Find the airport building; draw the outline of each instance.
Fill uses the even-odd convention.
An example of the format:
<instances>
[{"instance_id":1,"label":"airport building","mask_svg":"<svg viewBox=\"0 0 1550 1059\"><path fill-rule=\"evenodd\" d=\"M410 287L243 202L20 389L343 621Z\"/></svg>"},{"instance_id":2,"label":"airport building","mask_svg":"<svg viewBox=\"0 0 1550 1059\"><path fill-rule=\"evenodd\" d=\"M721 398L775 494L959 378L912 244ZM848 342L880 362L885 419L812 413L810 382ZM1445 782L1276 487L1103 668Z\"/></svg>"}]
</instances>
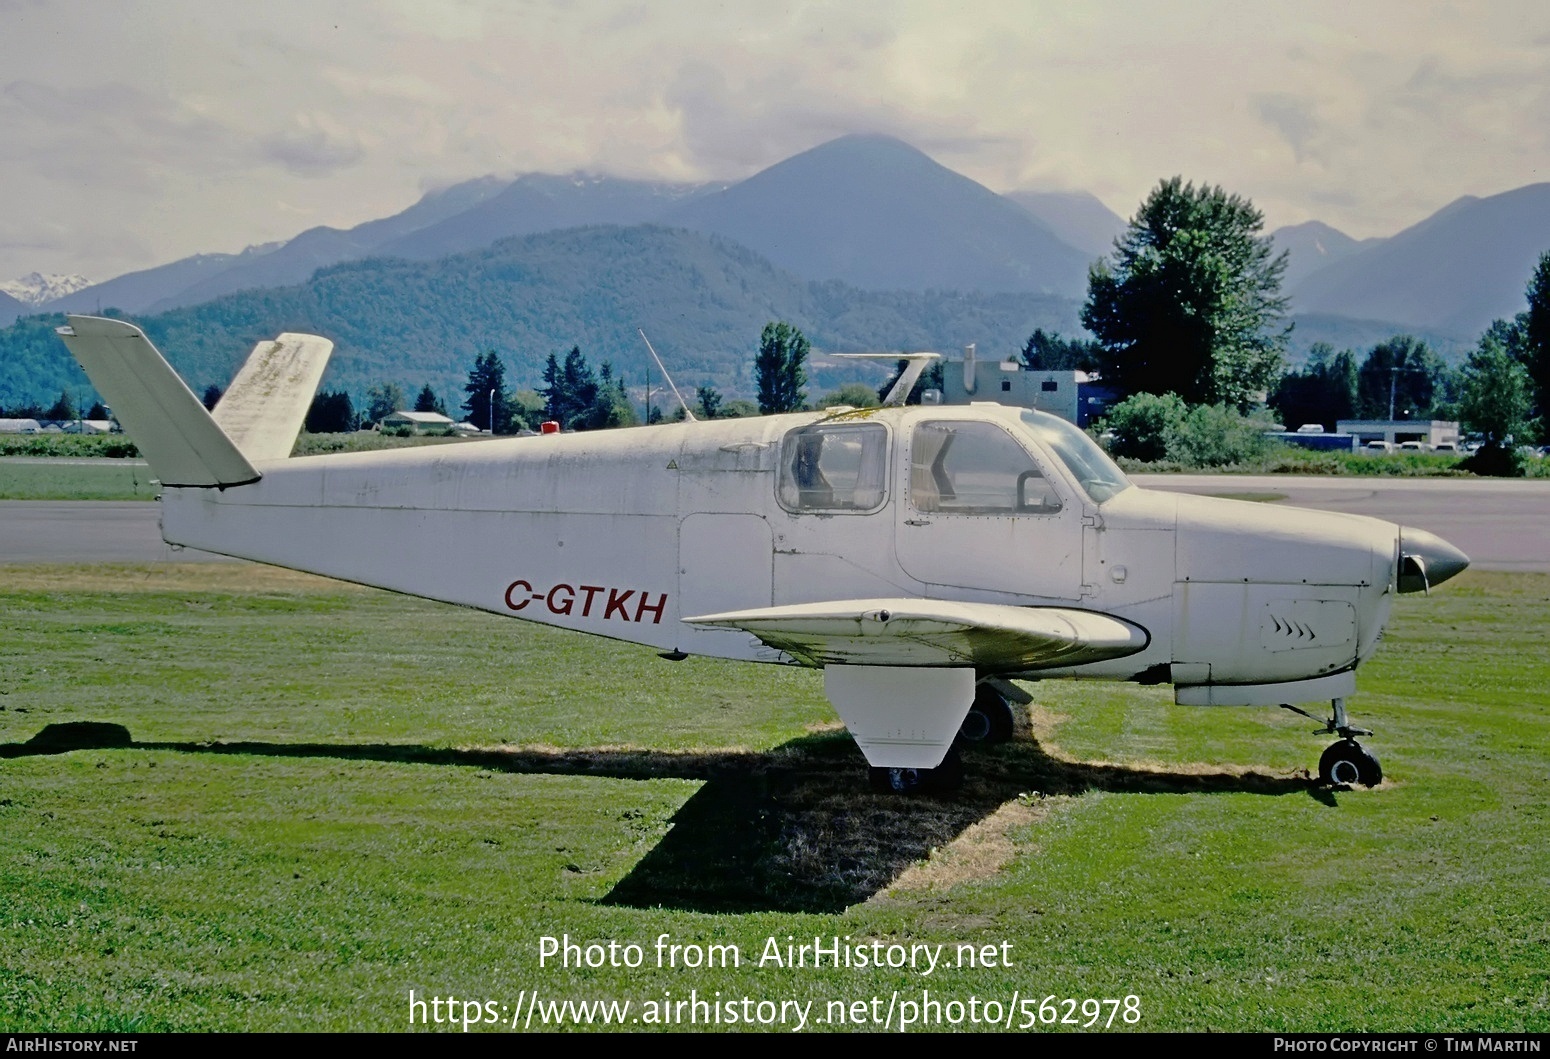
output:
<instances>
[{"instance_id":1,"label":"airport building","mask_svg":"<svg viewBox=\"0 0 1550 1059\"><path fill-rule=\"evenodd\" d=\"M943 369L944 386L940 399L943 404L964 405L982 401L1029 408L1051 413L1084 428L1105 414L1112 403L1119 399L1116 391L1088 373L1079 371L1029 371L1017 360L989 360L976 357L975 345L968 345L962 361L945 361Z\"/></svg>"},{"instance_id":2,"label":"airport building","mask_svg":"<svg viewBox=\"0 0 1550 1059\"><path fill-rule=\"evenodd\" d=\"M1417 442L1427 450L1434 450L1442 445L1457 450L1460 439L1460 424L1455 421L1421 420L1340 420L1337 424L1337 432L1356 436L1358 448L1372 442L1382 442L1395 449L1407 442Z\"/></svg>"}]
</instances>

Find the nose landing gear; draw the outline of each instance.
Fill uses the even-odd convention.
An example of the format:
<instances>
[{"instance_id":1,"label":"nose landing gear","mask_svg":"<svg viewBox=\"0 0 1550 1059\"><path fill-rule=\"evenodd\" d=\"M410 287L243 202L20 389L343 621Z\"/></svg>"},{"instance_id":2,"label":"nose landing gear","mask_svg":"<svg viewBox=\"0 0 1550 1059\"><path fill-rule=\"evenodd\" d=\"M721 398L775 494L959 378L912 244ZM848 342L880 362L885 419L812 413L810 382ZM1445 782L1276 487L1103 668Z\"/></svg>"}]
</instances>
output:
<instances>
[{"instance_id":1,"label":"nose landing gear","mask_svg":"<svg viewBox=\"0 0 1550 1059\"><path fill-rule=\"evenodd\" d=\"M1381 783L1383 776L1381 765L1376 757L1356 740L1355 736L1373 734L1370 730L1355 727L1349 724L1343 698L1334 698L1332 702L1332 715L1315 733L1331 733L1340 735L1340 740L1327 748L1321 756L1319 764L1319 775L1321 783L1328 785L1373 787ZM1321 719L1293 705L1283 704L1285 708L1317 721Z\"/></svg>"}]
</instances>

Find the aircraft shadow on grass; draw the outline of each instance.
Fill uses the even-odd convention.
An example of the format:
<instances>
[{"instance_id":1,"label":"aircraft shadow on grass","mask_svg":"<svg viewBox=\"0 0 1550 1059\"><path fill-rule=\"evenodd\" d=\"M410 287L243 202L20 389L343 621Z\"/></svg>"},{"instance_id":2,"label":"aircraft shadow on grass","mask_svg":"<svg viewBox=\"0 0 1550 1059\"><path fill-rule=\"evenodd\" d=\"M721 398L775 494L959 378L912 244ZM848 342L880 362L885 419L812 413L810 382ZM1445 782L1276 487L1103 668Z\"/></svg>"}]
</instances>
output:
<instances>
[{"instance_id":1,"label":"aircraft shadow on grass","mask_svg":"<svg viewBox=\"0 0 1550 1059\"><path fill-rule=\"evenodd\" d=\"M703 781L704 785L677 810L663 839L602 899L602 904L724 913L766 911L833 913L867 899L891 885L906 870L1015 799L1100 791L1122 793L1309 795L1333 806L1334 794L1309 776L1277 776L1259 772L1167 770L1071 761L1053 756L1026 734L1005 745L965 751L966 781L948 796L907 796L869 791L865 764L853 741L843 732L804 736L766 752L524 748L461 749L399 744L138 742L123 725L101 722L51 724L25 743L0 744L0 758L48 755L88 749L139 749L205 754L338 759L458 766L521 774L584 775L639 780L676 778Z\"/></svg>"}]
</instances>

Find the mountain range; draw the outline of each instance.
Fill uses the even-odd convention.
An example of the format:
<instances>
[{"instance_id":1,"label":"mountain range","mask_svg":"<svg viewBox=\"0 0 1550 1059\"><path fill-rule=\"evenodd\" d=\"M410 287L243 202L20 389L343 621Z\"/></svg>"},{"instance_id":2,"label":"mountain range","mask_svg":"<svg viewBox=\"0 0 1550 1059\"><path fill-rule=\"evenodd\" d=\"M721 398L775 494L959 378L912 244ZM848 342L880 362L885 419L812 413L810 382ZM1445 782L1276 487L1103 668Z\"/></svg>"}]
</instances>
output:
<instances>
[{"instance_id":1,"label":"mountain range","mask_svg":"<svg viewBox=\"0 0 1550 1059\"><path fill-rule=\"evenodd\" d=\"M1067 334L1080 330L1074 320L1090 263L1110 249L1126 223L1096 198L1079 192L1019 191L999 195L894 138L856 135L841 138L794 156L736 184L672 184L580 174L482 178L432 192L399 214L346 229L315 227L286 242L250 248L239 254L204 254L97 283L33 308L0 295L0 325L24 312L122 310L140 320L239 295L292 304L289 288L319 282L337 266L393 258L429 265L488 248L502 240L597 226L656 225L698 233L752 252L793 283L836 284L846 300L868 304L862 293L892 291L903 301L925 292L957 291L967 301L1017 295L1056 299ZM1427 220L1387 239L1356 240L1318 221L1276 230L1271 238L1290 255L1284 282L1299 324L1293 336L1294 361L1316 334L1338 344L1410 330L1457 356L1492 319L1518 312L1537 254L1550 245L1550 183L1485 198L1463 198ZM907 346L906 334L843 332L872 349ZM613 325L572 318L540 331L597 334ZM751 306L778 302L763 278L745 296ZM990 337L964 332L935 339L946 349ZM717 324L690 313L688 331L720 336ZM475 330L501 312L478 310L467 326ZM590 261L574 275L601 275L607 263ZM468 273L465 282L486 286L490 278Z\"/></svg>"},{"instance_id":2,"label":"mountain range","mask_svg":"<svg viewBox=\"0 0 1550 1059\"><path fill-rule=\"evenodd\" d=\"M1472 336L1480 334L1495 318L1509 318L1526 309L1525 291L1540 255L1550 249L1550 183L1538 183L1486 198L1463 197L1425 220L1387 239L1373 240L1338 253L1327 265L1312 272L1290 289L1298 310L1377 320L1390 320Z\"/></svg>"},{"instance_id":3,"label":"mountain range","mask_svg":"<svg viewBox=\"0 0 1550 1059\"><path fill-rule=\"evenodd\" d=\"M654 376L637 329L644 329L683 387L709 384L732 396L752 394L752 362L764 324L781 319L799 327L815 346L809 392L814 398L850 380L881 384L888 366L828 359L822 351L953 349L969 334L988 350L1016 350L1035 328L1074 333L1078 326L1072 299L1029 293L866 291L834 281L805 281L734 242L681 229L638 225L572 228L504 239L491 246L430 261L378 257L324 268L302 284L234 293L202 304L135 318L197 393L209 384L226 385L254 343L286 330L321 333L337 343L323 385L361 394L373 384L391 380L410 392L428 382L455 407L475 357L491 349L500 355L512 386L536 387L546 358L578 345L594 367L606 361L634 388ZM87 386L52 330L65 321L58 313L24 318L0 332L0 406L50 397L67 385L79 395Z\"/></svg>"}]
</instances>

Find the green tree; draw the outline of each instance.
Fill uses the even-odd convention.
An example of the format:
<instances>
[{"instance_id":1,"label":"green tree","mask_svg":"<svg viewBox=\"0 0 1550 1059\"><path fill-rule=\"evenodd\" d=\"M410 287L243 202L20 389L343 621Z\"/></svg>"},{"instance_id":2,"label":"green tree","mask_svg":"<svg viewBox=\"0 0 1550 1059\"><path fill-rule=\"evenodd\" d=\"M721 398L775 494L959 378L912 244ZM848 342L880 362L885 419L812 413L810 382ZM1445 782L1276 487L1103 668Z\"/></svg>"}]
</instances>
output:
<instances>
[{"instance_id":1,"label":"green tree","mask_svg":"<svg viewBox=\"0 0 1550 1059\"><path fill-rule=\"evenodd\" d=\"M510 402L514 429L538 430L545 417L545 403L543 398L534 390L519 390L512 394Z\"/></svg>"},{"instance_id":2,"label":"green tree","mask_svg":"<svg viewBox=\"0 0 1550 1059\"><path fill-rule=\"evenodd\" d=\"M1462 369L1460 412L1463 429L1484 435L1489 444L1504 445L1509 438L1522 439L1528 432L1532 385L1527 369L1514 358L1500 337L1488 331Z\"/></svg>"},{"instance_id":3,"label":"green tree","mask_svg":"<svg viewBox=\"0 0 1550 1059\"><path fill-rule=\"evenodd\" d=\"M504 366L497 354L492 350L477 356L464 388L467 397L462 407L466 412L470 423L496 434L506 434L512 431L512 419L508 396L505 389Z\"/></svg>"},{"instance_id":4,"label":"green tree","mask_svg":"<svg viewBox=\"0 0 1550 1059\"><path fill-rule=\"evenodd\" d=\"M598 400L598 380L596 374L588 365L578 346L573 346L562 363L554 354L550 354L543 372L544 385L539 392L545 400L545 411L548 418L560 423L564 430L587 429L587 418Z\"/></svg>"},{"instance_id":5,"label":"green tree","mask_svg":"<svg viewBox=\"0 0 1550 1059\"><path fill-rule=\"evenodd\" d=\"M870 387L863 383L845 383L819 400L818 407L825 408L843 405L859 408L878 406L880 398Z\"/></svg>"},{"instance_id":6,"label":"green tree","mask_svg":"<svg viewBox=\"0 0 1550 1059\"><path fill-rule=\"evenodd\" d=\"M708 385L701 385L696 388L695 403L697 407L698 417L707 420L712 420L720 417L723 403L723 395L713 387Z\"/></svg>"},{"instance_id":7,"label":"green tree","mask_svg":"<svg viewBox=\"0 0 1550 1059\"><path fill-rule=\"evenodd\" d=\"M1080 320L1101 344L1100 368L1105 378L1130 393L1177 393L1188 402L1225 402L1246 409L1276 380L1289 328L1279 327L1288 303L1279 290L1288 255L1274 255L1269 238L1260 236L1264 217L1249 201L1210 185L1197 188L1177 177L1163 181L1147 198L1117 243L1112 262L1100 259L1089 270L1089 293Z\"/></svg>"},{"instance_id":8,"label":"green tree","mask_svg":"<svg viewBox=\"0 0 1550 1059\"><path fill-rule=\"evenodd\" d=\"M344 391L321 391L314 397L305 420L305 430L310 433L340 433L356 430L356 415L351 398Z\"/></svg>"},{"instance_id":9,"label":"green tree","mask_svg":"<svg viewBox=\"0 0 1550 1059\"><path fill-rule=\"evenodd\" d=\"M1185 402L1175 393L1159 395L1142 392L1133 395L1111 408L1098 428L1113 435L1109 446L1114 455L1149 462L1167 459L1170 443L1180 428L1188 412Z\"/></svg>"},{"instance_id":10,"label":"green tree","mask_svg":"<svg viewBox=\"0 0 1550 1059\"><path fill-rule=\"evenodd\" d=\"M604 360L593 385L591 400L575 419L573 429L607 429L634 425L639 421L628 398L622 379L616 377L610 362Z\"/></svg>"},{"instance_id":11,"label":"green tree","mask_svg":"<svg viewBox=\"0 0 1550 1059\"><path fill-rule=\"evenodd\" d=\"M544 414L569 431L592 430L634 425L639 421L629 400L622 380L616 377L611 364L605 360L599 372L594 372L577 346L573 347L562 362L553 353L549 357L543 371L544 386L541 390Z\"/></svg>"},{"instance_id":12,"label":"green tree","mask_svg":"<svg viewBox=\"0 0 1550 1059\"><path fill-rule=\"evenodd\" d=\"M447 415L445 405L430 385L426 383L415 400L413 410L417 412Z\"/></svg>"},{"instance_id":13,"label":"green tree","mask_svg":"<svg viewBox=\"0 0 1550 1059\"><path fill-rule=\"evenodd\" d=\"M401 387L396 382L381 382L367 388L365 418L372 423L379 423L386 417L405 408L407 404L407 399Z\"/></svg>"},{"instance_id":14,"label":"green tree","mask_svg":"<svg viewBox=\"0 0 1550 1059\"><path fill-rule=\"evenodd\" d=\"M1358 370L1358 403L1359 419L1432 419L1439 401L1444 395L1444 378L1447 373L1446 365L1425 343L1409 335L1397 335L1373 347Z\"/></svg>"},{"instance_id":15,"label":"green tree","mask_svg":"<svg viewBox=\"0 0 1550 1059\"><path fill-rule=\"evenodd\" d=\"M1062 338L1059 332L1046 332L1042 329L1036 329L1023 346L1022 359L1027 369L1033 371L1073 371L1096 372L1101 368L1102 347L1096 341L1076 339L1069 340Z\"/></svg>"},{"instance_id":16,"label":"green tree","mask_svg":"<svg viewBox=\"0 0 1550 1059\"><path fill-rule=\"evenodd\" d=\"M758 405L761 413L767 415L799 411L805 403L807 393L802 389L806 381L805 365L811 347L801 331L783 322L770 322L763 328L755 366Z\"/></svg>"},{"instance_id":17,"label":"green tree","mask_svg":"<svg viewBox=\"0 0 1550 1059\"><path fill-rule=\"evenodd\" d=\"M1268 402L1289 431L1305 424L1318 423L1333 432L1339 420L1357 418L1358 400L1358 370L1354 353L1349 350L1336 353L1328 343L1318 342L1311 347L1309 360L1303 371L1286 373Z\"/></svg>"},{"instance_id":18,"label":"green tree","mask_svg":"<svg viewBox=\"0 0 1550 1059\"><path fill-rule=\"evenodd\" d=\"M78 414L76 402L69 389L61 390L58 400L44 413L44 418L51 420L63 421L76 419Z\"/></svg>"},{"instance_id":19,"label":"green tree","mask_svg":"<svg viewBox=\"0 0 1550 1059\"><path fill-rule=\"evenodd\" d=\"M1550 250L1541 255L1526 292L1529 310L1521 317L1525 363L1532 386L1532 396L1539 413L1541 429L1550 433Z\"/></svg>"},{"instance_id":20,"label":"green tree","mask_svg":"<svg viewBox=\"0 0 1550 1059\"><path fill-rule=\"evenodd\" d=\"M205 388L202 400L205 408L212 411L218 403L223 395L223 389L214 383Z\"/></svg>"},{"instance_id":21,"label":"green tree","mask_svg":"<svg viewBox=\"0 0 1550 1059\"><path fill-rule=\"evenodd\" d=\"M1220 467L1256 460L1264 455L1271 445L1264 433L1274 425L1258 416L1245 415L1225 404L1195 406L1189 411L1170 438L1167 450L1169 459L1189 467Z\"/></svg>"}]
</instances>

